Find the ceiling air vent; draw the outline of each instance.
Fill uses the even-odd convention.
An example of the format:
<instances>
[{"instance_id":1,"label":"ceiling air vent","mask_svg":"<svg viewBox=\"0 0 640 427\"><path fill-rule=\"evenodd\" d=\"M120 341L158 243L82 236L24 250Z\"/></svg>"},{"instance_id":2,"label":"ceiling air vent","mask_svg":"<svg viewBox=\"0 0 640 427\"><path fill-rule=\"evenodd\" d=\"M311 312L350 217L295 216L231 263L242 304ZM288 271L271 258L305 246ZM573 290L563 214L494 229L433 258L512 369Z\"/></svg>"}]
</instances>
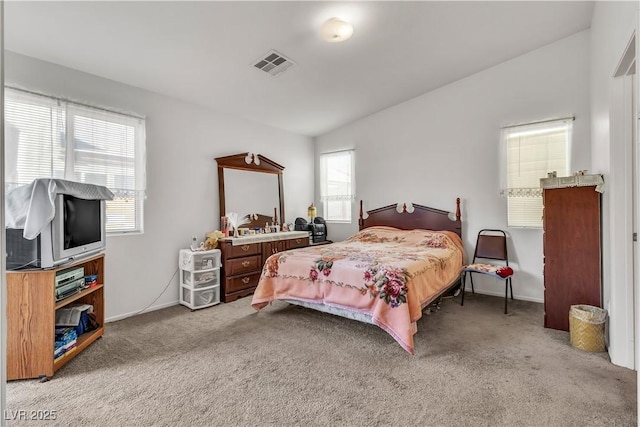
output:
<instances>
[{"instance_id":1,"label":"ceiling air vent","mask_svg":"<svg viewBox=\"0 0 640 427\"><path fill-rule=\"evenodd\" d=\"M254 67L267 73L274 77L278 76L288 69L295 65L293 61L276 51L272 50L260 59L254 63Z\"/></svg>"}]
</instances>

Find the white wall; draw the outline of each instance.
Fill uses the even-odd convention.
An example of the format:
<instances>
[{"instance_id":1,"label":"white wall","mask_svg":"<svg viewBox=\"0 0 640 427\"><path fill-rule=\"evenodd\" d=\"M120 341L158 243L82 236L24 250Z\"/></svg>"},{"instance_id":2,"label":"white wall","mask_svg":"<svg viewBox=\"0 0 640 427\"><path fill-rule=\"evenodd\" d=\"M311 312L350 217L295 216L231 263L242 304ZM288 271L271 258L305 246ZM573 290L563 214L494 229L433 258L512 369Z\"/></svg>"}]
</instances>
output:
<instances>
[{"instance_id":1,"label":"white wall","mask_svg":"<svg viewBox=\"0 0 640 427\"><path fill-rule=\"evenodd\" d=\"M621 82L613 77L616 68L636 28L638 15L638 2L596 2L591 27L590 98L592 122L592 169L604 175L607 189L603 197L603 292L604 307L609 311L609 353L613 364L634 368L633 296L633 285L631 203L631 147L620 138L612 137L616 132L611 113L616 109L617 95Z\"/></svg>"},{"instance_id":2,"label":"white wall","mask_svg":"<svg viewBox=\"0 0 640 427\"><path fill-rule=\"evenodd\" d=\"M316 139L316 154L352 147L356 149L356 197L365 201L365 210L403 201L409 201L441 209L454 211L456 196L462 199L463 238L468 254L472 255L478 230L484 228L506 228L506 200L499 195L499 150L500 128L506 125L575 115L571 170L590 169L589 68L589 34L587 30L365 118ZM507 230L511 237L509 251L517 272L512 284L517 298L538 301L543 301L542 254L542 231L538 229L512 229ZM339 240L357 231L357 206L354 206L354 223L347 226L329 224L330 239ZM504 283L486 279L477 283L476 290L504 296Z\"/></svg>"},{"instance_id":3,"label":"white wall","mask_svg":"<svg viewBox=\"0 0 640 427\"><path fill-rule=\"evenodd\" d=\"M5 59L7 84L100 106L134 112L147 117L147 197L144 207L144 234L108 237L107 242L105 297L107 319L112 320L134 314L153 303L152 309L175 304L178 300L178 280L173 275L177 267L178 250L189 246L192 234L203 238L205 232L219 228L218 189L216 164L213 158L247 151L262 154L285 167L284 180L286 219L291 221L305 213L313 193L314 156L312 139L240 119L123 84L13 53L7 52ZM158 298L167 284L169 288ZM247 188L247 197L251 197L251 191Z\"/></svg>"}]
</instances>

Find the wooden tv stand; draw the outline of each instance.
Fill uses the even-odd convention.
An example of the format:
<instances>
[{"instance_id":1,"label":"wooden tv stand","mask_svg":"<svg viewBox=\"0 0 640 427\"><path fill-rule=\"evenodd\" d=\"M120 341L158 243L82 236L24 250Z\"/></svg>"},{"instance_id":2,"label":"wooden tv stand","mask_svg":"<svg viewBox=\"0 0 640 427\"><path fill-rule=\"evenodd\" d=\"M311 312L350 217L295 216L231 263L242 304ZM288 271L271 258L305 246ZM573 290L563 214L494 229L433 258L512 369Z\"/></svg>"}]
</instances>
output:
<instances>
[{"instance_id":1,"label":"wooden tv stand","mask_svg":"<svg viewBox=\"0 0 640 427\"><path fill-rule=\"evenodd\" d=\"M53 376L55 372L67 363L104 333L104 254L101 254L56 268L41 270L10 271L6 272L7 284L7 380L35 378L48 378ZM84 333L78 337L76 348L54 361L55 327L55 311L72 303L91 304L99 325L98 329ZM98 285L82 290L56 303L55 297L55 280L56 272L83 265L85 275L98 275Z\"/></svg>"}]
</instances>

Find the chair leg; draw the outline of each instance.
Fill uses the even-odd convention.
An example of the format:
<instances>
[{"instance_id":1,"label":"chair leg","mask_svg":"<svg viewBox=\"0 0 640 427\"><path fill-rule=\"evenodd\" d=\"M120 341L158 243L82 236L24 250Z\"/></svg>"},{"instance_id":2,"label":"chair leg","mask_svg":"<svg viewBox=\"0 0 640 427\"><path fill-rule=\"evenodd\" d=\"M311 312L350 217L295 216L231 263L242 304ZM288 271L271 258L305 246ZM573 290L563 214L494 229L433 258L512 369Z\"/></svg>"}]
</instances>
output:
<instances>
[{"instance_id":1,"label":"chair leg","mask_svg":"<svg viewBox=\"0 0 640 427\"><path fill-rule=\"evenodd\" d=\"M512 279L513 278L509 277L509 285L511 296L512 301L514 299L513 294L512 283Z\"/></svg>"},{"instance_id":2,"label":"chair leg","mask_svg":"<svg viewBox=\"0 0 640 427\"><path fill-rule=\"evenodd\" d=\"M509 279L508 279L506 280L505 281L505 299L504 314L507 314L507 307L508 297L509 283Z\"/></svg>"},{"instance_id":3,"label":"chair leg","mask_svg":"<svg viewBox=\"0 0 640 427\"><path fill-rule=\"evenodd\" d=\"M462 307L464 303L465 285L466 272L462 272L461 277L461 305Z\"/></svg>"},{"instance_id":4,"label":"chair leg","mask_svg":"<svg viewBox=\"0 0 640 427\"><path fill-rule=\"evenodd\" d=\"M475 294L475 291L473 281L473 276L471 272L469 272L470 279L471 281L472 293Z\"/></svg>"}]
</instances>

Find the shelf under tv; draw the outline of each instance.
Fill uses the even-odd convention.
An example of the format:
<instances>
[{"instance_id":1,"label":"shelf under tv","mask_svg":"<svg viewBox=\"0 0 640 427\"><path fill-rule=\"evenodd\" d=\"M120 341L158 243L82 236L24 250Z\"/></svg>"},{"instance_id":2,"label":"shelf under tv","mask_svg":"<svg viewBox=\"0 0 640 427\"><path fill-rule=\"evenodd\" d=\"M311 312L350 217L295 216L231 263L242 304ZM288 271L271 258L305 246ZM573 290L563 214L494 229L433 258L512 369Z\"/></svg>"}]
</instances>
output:
<instances>
[{"instance_id":1,"label":"shelf under tv","mask_svg":"<svg viewBox=\"0 0 640 427\"><path fill-rule=\"evenodd\" d=\"M78 355L89 345L104 334L104 253L56 268L43 270L11 271L7 272L7 380L53 377L54 373ZM87 332L79 336L75 349L54 361L55 333L55 311L74 302L93 305L93 312L100 327L96 330ZM55 302L55 282L56 272L70 268L84 266L84 275L97 275L98 285L83 290L60 301Z\"/></svg>"}]
</instances>

